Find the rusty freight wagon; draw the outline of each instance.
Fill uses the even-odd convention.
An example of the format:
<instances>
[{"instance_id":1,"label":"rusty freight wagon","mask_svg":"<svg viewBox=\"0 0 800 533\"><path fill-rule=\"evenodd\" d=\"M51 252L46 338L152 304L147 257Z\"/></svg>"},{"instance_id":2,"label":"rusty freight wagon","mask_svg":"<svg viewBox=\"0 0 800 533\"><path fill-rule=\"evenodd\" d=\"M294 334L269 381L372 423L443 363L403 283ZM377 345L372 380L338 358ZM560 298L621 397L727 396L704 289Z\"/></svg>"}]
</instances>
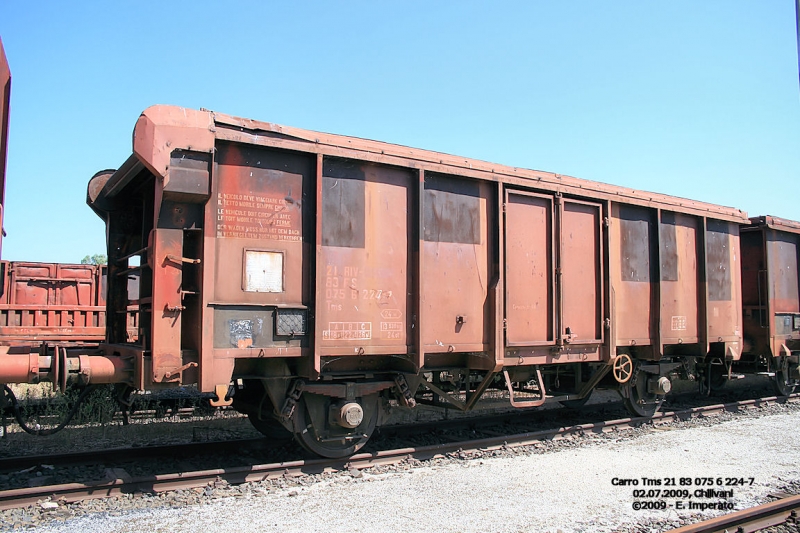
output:
<instances>
[{"instance_id":1,"label":"rusty freight wagon","mask_svg":"<svg viewBox=\"0 0 800 533\"><path fill-rule=\"evenodd\" d=\"M784 395L792 393L800 383L799 359L800 343L800 278L798 272L798 254L800 250L800 223L770 216L750 218L750 224L743 226L741 232L742 262L742 289L744 328L744 354L734 367L737 371L762 373L772 377L779 392ZM716 371L715 380L723 378Z\"/></svg>"},{"instance_id":2,"label":"rusty freight wagon","mask_svg":"<svg viewBox=\"0 0 800 533\"><path fill-rule=\"evenodd\" d=\"M742 343L739 224L748 220L740 210L377 142L314 132L203 111L157 105L146 110L135 127L132 154L116 172L99 172L89 183L88 204L106 221L109 257L106 341L99 356L60 351L51 357L0 361L0 381L48 379L64 383L125 383L133 391L192 385L215 396L216 405L234 404L267 436L293 435L304 447L323 456L345 456L361 448L382 419L387 403L443 402L469 410L488 388L506 389L514 406L536 406L550 400L580 403L599 385L618 387L633 413L653 414L676 378L704 378L712 360L728 365L741 357ZM123 311L135 304L139 311L139 339L130 343ZM133 271L140 275L139 292L131 294L125 281Z\"/></svg>"},{"instance_id":3,"label":"rusty freight wagon","mask_svg":"<svg viewBox=\"0 0 800 533\"><path fill-rule=\"evenodd\" d=\"M32 347L47 342L68 345L93 342L97 345L105 339L105 267L92 265L1 261L0 266L2 285L0 299L0 345L28 345Z\"/></svg>"},{"instance_id":4,"label":"rusty freight wagon","mask_svg":"<svg viewBox=\"0 0 800 533\"><path fill-rule=\"evenodd\" d=\"M106 321L106 265L21 262L0 261L0 346L24 346L35 347L45 343L67 346L80 346L97 345L105 339ZM135 310L131 309L128 314L128 341L136 339ZM133 279L128 282L134 287L137 281Z\"/></svg>"}]
</instances>

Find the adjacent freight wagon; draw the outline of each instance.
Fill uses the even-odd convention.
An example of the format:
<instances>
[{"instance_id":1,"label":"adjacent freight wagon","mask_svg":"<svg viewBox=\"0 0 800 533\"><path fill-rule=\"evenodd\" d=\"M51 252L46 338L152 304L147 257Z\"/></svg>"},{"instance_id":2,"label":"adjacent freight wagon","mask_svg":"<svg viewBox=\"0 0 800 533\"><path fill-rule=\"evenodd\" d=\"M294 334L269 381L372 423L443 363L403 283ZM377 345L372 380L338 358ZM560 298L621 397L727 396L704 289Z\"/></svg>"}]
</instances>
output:
<instances>
[{"instance_id":1,"label":"adjacent freight wagon","mask_svg":"<svg viewBox=\"0 0 800 533\"><path fill-rule=\"evenodd\" d=\"M97 346L105 339L106 325L106 265L18 262L0 261L0 346L37 347L44 343L65 346ZM133 341L137 334L135 320L137 313L132 308L128 313L128 340ZM136 278L128 281L135 287Z\"/></svg>"},{"instance_id":2,"label":"adjacent freight wagon","mask_svg":"<svg viewBox=\"0 0 800 533\"><path fill-rule=\"evenodd\" d=\"M156 105L143 113L134 130L133 155L116 171L101 171L89 182L87 203L106 221L109 258L105 342L97 351L66 350L60 345L43 355L17 353L0 356L0 383L54 381L62 389L72 384L115 383L133 392L191 385L214 396L214 405L234 405L265 435L280 438L292 435L307 449L324 456L347 456L362 447L382 420L388 404L445 403L467 411L490 388L506 388L514 407L536 406L551 400L580 405L596 387L617 387L632 413L648 416L657 410L675 379L696 380L709 391L741 368L773 375L784 392L796 387L800 313L797 271L797 224L770 218L751 221L736 209L361 139L312 132L204 111ZM138 331L132 338L129 313L136 312Z\"/></svg>"},{"instance_id":3,"label":"adjacent freight wagon","mask_svg":"<svg viewBox=\"0 0 800 533\"><path fill-rule=\"evenodd\" d=\"M800 278L798 272L798 254L800 250L800 223L770 216L755 217L741 230L742 262L742 297L744 320L744 354L734 367L738 371L766 374L774 378L778 391L784 395L793 392L800 383L798 352L800 348Z\"/></svg>"},{"instance_id":4,"label":"adjacent freight wagon","mask_svg":"<svg viewBox=\"0 0 800 533\"><path fill-rule=\"evenodd\" d=\"M105 267L90 265L1 261L0 268L2 287L0 297L0 344L10 346L26 345L34 347L46 342L68 345L103 342L105 335Z\"/></svg>"}]
</instances>

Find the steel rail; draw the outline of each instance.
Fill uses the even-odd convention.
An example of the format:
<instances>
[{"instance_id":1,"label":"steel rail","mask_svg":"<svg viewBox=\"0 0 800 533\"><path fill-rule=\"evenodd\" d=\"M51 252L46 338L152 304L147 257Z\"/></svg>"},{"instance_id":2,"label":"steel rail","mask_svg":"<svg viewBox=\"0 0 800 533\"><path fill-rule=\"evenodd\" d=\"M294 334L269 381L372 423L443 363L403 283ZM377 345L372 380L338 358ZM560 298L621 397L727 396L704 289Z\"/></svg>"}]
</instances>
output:
<instances>
[{"instance_id":1,"label":"steel rail","mask_svg":"<svg viewBox=\"0 0 800 533\"><path fill-rule=\"evenodd\" d=\"M45 464L52 466L64 466L84 464L112 463L121 459L137 459L170 454L184 457L209 451L230 452L259 446L264 447L264 437L258 438L240 439L221 441L210 441L134 447L130 448L116 448L75 452L53 455L36 455L4 457L0 458L0 472L7 472L18 471Z\"/></svg>"},{"instance_id":2,"label":"steel rail","mask_svg":"<svg viewBox=\"0 0 800 533\"><path fill-rule=\"evenodd\" d=\"M670 533L750 533L791 521L795 524L800 524L800 518L798 514L800 510L800 495L781 499L758 506L727 514L705 521L670 530Z\"/></svg>"},{"instance_id":3,"label":"steel rail","mask_svg":"<svg viewBox=\"0 0 800 533\"><path fill-rule=\"evenodd\" d=\"M0 473L7 473L41 465L62 466L86 463L112 463L122 459L145 458L160 455L174 455L187 456L203 453L259 447L269 448L268 440L264 437L200 441L163 445L126 447L42 455L25 455L0 457ZM429 431L456 429L465 426L488 424L500 424L511 421L528 422L551 412L543 410L512 410L502 409L483 414L450 419L407 423L400 423L382 426L381 431L385 434L405 435L422 433ZM598 404L586 406L580 411L580 415L584 416L613 407L623 409L621 401L607 404Z\"/></svg>"},{"instance_id":4,"label":"steel rail","mask_svg":"<svg viewBox=\"0 0 800 533\"><path fill-rule=\"evenodd\" d=\"M125 470L112 468L106 470L106 479L98 481L16 489L0 491L0 510L23 507L49 497L69 503L87 499L101 498L137 492L154 493L202 487L221 479L231 484L237 484L326 472L367 469L374 466L396 464L410 459L427 460L466 451L489 451L533 445L544 440L554 441L589 433L601 434L649 424L658 425L672 421L739 411L771 404L792 402L800 399L800 393L789 396L775 396L655 414L652 418L634 417L595 423L590 423L511 435L416 447L412 447L358 454L344 459L324 459L302 460L238 467L137 477L133 479Z\"/></svg>"}]
</instances>

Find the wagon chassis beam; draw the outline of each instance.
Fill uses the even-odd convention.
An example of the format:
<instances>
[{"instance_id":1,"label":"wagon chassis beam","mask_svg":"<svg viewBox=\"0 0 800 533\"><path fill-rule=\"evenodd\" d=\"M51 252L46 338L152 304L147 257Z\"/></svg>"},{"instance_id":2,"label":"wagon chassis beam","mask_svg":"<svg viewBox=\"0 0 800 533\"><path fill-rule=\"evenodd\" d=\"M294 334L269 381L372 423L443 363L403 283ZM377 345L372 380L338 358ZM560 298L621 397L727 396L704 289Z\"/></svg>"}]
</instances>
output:
<instances>
[{"instance_id":1,"label":"wagon chassis beam","mask_svg":"<svg viewBox=\"0 0 800 533\"><path fill-rule=\"evenodd\" d=\"M467 390L467 401L463 402L453 396L449 393L438 387L432 383L426 380L421 380L420 385L428 389L461 411L468 411L472 409L491 383L498 372L492 371L487 373L485 377L474 391Z\"/></svg>"}]
</instances>

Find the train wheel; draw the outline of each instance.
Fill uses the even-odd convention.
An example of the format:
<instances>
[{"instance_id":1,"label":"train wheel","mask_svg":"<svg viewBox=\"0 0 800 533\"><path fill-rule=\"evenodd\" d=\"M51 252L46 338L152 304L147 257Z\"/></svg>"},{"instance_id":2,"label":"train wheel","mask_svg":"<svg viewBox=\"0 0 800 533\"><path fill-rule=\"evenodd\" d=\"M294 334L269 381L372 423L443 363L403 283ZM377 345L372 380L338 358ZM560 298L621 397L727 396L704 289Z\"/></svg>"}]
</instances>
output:
<instances>
[{"instance_id":1,"label":"train wheel","mask_svg":"<svg viewBox=\"0 0 800 533\"><path fill-rule=\"evenodd\" d=\"M648 376L645 372L640 372L637 363L631 379L620 387L620 392L625 406L632 415L640 417L650 417L654 415L662 405L664 399L664 395L653 393L648 391Z\"/></svg>"},{"instance_id":2,"label":"train wheel","mask_svg":"<svg viewBox=\"0 0 800 533\"><path fill-rule=\"evenodd\" d=\"M304 393L297 402L295 413L295 438L299 444L307 450L317 455L330 458L343 458L354 454L366 444L377 426L381 402L380 396L375 394L363 397L356 401L338 401L332 398L316 394Z\"/></svg>"},{"instance_id":3,"label":"train wheel","mask_svg":"<svg viewBox=\"0 0 800 533\"><path fill-rule=\"evenodd\" d=\"M791 377L793 372L797 372L796 365L791 365L787 357L782 357L782 364L778 365L773 382L776 390L780 395L787 396L794 393L798 388L799 383L798 380Z\"/></svg>"},{"instance_id":4,"label":"train wheel","mask_svg":"<svg viewBox=\"0 0 800 533\"><path fill-rule=\"evenodd\" d=\"M257 414L251 413L248 416L249 420L256 430L266 437L274 442L280 443L287 442L292 439L292 432L288 430L277 420L268 415L260 419Z\"/></svg>"}]
</instances>

